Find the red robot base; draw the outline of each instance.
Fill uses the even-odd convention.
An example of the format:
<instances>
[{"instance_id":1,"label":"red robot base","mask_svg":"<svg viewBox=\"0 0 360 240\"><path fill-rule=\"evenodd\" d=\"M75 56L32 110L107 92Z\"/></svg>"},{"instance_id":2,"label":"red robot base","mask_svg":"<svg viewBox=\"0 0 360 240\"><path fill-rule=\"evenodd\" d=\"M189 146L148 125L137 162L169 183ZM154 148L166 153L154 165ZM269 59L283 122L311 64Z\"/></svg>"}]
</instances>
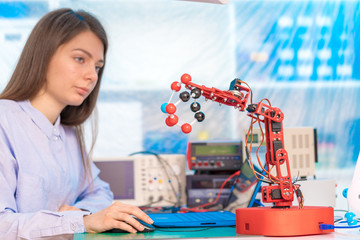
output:
<instances>
[{"instance_id":1,"label":"red robot base","mask_svg":"<svg viewBox=\"0 0 360 240\"><path fill-rule=\"evenodd\" d=\"M334 209L331 207L305 207L300 210L298 207L284 208L256 207L252 208L242 208L236 209L236 234L254 235L275 236L294 236L311 235L329 233L334 231L333 229L323 230L319 229L319 224L334 224Z\"/></svg>"}]
</instances>

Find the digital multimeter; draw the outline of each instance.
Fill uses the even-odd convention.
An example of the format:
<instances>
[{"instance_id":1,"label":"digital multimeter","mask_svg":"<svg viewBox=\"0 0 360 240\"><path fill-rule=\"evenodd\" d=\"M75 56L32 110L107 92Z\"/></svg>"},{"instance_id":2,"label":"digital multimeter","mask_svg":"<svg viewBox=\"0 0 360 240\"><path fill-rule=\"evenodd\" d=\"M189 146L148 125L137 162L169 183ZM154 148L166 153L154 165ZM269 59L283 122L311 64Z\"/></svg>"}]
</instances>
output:
<instances>
[{"instance_id":1,"label":"digital multimeter","mask_svg":"<svg viewBox=\"0 0 360 240\"><path fill-rule=\"evenodd\" d=\"M231 141L227 142L189 142L187 150L187 157L189 169L194 170L211 170L215 171L224 170L233 170L240 169L242 165L242 146L240 141Z\"/></svg>"}]
</instances>

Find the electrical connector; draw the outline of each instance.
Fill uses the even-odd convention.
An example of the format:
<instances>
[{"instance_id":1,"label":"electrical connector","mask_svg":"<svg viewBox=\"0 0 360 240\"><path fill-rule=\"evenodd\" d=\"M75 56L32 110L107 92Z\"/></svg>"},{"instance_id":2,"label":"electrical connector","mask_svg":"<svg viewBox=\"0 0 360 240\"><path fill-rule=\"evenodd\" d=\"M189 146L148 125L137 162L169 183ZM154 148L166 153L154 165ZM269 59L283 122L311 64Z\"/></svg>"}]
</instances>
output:
<instances>
[{"instance_id":1,"label":"electrical connector","mask_svg":"<svg viewBox=\"0 0 360 240\"><path fill-rule=\"evenodd\" d=\"M333 229L336 227L334 225L328 224L319 224L320 231L321 230L326 230Z\"/></svg>"}]
</instances>

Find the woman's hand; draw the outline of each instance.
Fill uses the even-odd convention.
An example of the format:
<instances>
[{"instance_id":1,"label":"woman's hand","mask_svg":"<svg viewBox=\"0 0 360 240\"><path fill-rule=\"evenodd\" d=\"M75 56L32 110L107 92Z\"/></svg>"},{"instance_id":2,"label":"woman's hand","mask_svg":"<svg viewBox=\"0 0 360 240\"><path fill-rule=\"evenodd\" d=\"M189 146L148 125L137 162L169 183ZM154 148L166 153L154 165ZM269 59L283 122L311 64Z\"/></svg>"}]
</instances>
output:
<instances>
[{"instance_id":1,"label":"woman's hand","mask_svg":"<svg viewBox=\"0 0 360 240\"><path fill-rule=\"evenodd\" d=\"M92 233L97 233L106 231L114 228L118 228L133 233L137 232L137 230L141 231L144 229L143 225L136 221L135 217L151 225L153 222L150 217L137 207L121 203L122 202L116 202L108 207L100 211L90 215L84 216L84 225L87 232ZM134 217L130 216L133 215Z\"/></svg>"}]
</instances>

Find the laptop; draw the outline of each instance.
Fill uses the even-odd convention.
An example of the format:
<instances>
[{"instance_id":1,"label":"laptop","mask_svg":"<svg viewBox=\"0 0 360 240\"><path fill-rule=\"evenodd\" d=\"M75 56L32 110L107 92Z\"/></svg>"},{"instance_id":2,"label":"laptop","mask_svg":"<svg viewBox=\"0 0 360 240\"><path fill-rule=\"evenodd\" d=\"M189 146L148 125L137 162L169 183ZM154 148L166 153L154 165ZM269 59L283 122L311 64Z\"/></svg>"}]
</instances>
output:
<instances>
[{"instance_id":1,"label":"laptop","mask_svg":"<svg viewBox=\"0 0 360 240\"><path fill-rule=\"evenodd\" d=\"M209 212L198 212L176 213L158 213L148 214L153 221L154 221L153 226L160 228L187 227L200 227L217 226L221 227L230 226L236 226L236 218L234 213L227 211L211 211Z\"/></svg>"}]
</instances>

